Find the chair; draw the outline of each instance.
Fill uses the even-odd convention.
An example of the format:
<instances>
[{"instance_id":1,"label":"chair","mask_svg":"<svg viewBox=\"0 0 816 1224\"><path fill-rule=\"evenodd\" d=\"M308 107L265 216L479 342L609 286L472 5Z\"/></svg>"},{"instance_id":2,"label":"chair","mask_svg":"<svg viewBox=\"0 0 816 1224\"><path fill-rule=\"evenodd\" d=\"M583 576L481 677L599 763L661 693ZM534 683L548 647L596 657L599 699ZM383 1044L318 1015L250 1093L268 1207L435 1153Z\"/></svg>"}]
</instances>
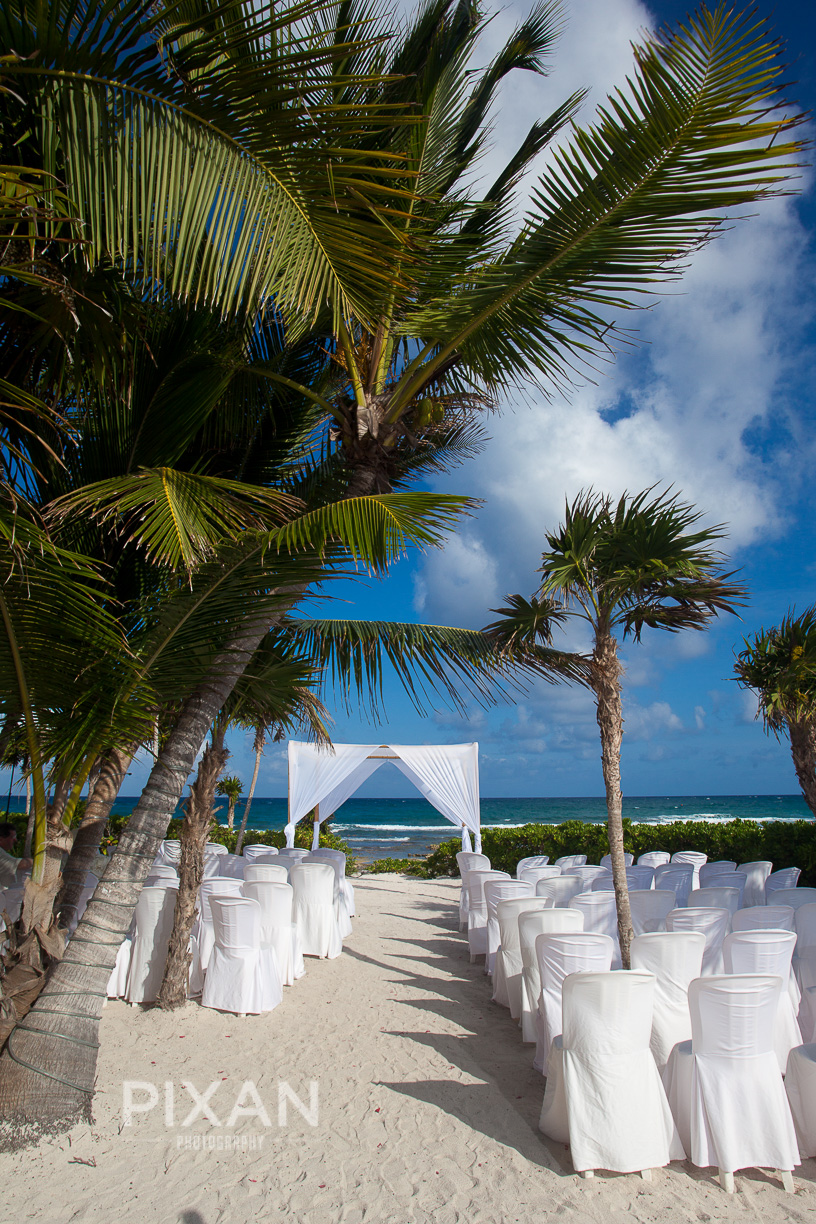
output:
<instances>
[{"instance_id":1,"label":"chair","mask_svg":"<svg viewBox=\"0 0 816 1224\"><path fill-rule=\"evenodd\" d=\"M600 865L611 870L612 868L612 858L611 854L605 854L600 861ZM625 866L630 868L634 863L634 855L629 852L624 852L624 858Z\"/></svg>"},{"instance_id":2,"label":"chair","mask_svg":"<svg viewBox=\"0 0 816 1224\"><path fill-rule=\"evenodd\" d=\"M794 931L794 910L791 906L759 904L755 906L743 908L732 915L731 926L733 931L741 931L767 929L785 930Z\"/></svg>"},{"instance_id":3,"label":"chair","mask_svg":"<svg viewBox=\"0 0 816 1224\"><path fill-rule=\"evenodd\" d=\"M555 1038L550 1052L549 1071L539 1125L545 1136L569 1144L574 1168L586 1176L598 1168L621 1172L648 1171L683 1155L650 1046L655 979L650 973L631 972L578 973L566 979L563 986L563 1036Z\"/></svg>"},{"instance_id":4,"label":"chair","mask_svg":"<svg viewBox=\"0 0 816 1224\"><path fill-rule=\"evenodd\" d=\"M320 850L310 853L308 862L323 862L331 866L335 876L335 890L334 897L335 913L341 938L345 938L352 933L352 928L346 892L343 887L344 877L343 873L345 860L343 855L343 863L332 857L328 857L325 851Z\"/></svg>"},{"instance_id":5,"label":"chair","mask_svg":"<svg viewBox=\"0 0 816 1224\"><path fill-rule=\"evenodd\" d=\"M734 1192L734 1171L747 1167L775 1168L781 1172L785 1190L793 1191L792 1170L799 1160L791 1115L774 1051L774 1028L782 982L777 976L753 975L720 975L693 980L688 990L692 1029L692 1041L677 1044L671 1053L664 1076L669 1102L688 1158L699 1167L717 1166L724 1190Z\"/></svg>"},{"instance_id":6,"label":"chair","mask_svg":"<svg viewBox=\"0 0 816 1224\"><path fill-rule=\"evenodd\" d=\"M759 906L765 904L765 883L772 870L772 863L768 861L754 861L739 864L737 870L746 874L747 881L743 896L743 907Z\"/></svg>"},{"instance_id":7,"label":"chair","mask_svg":"<svg viewBox=\"0 0 816 1224\"><path fill-rule=\"evenodd\" d=\"M174 839L166 839L161 844L161 849L162 861L166 864L174 865L180 861L181 851L181 845L180 840Z\"/></svg>"},{"instance_id":8,"label":"chair","mask_svg":"<svg viewBox=\"0 0 816 1224\"><path fill-rule=\"evenodd\" d=\"M548 1058L553 1039L562 1032L562 990L564 981L570 974L609 971L615 949L612 941L607 936L590 932L542 933L535 939L535 950L541 986L536 1017L537 1044L533 1066L545 1076L548 1074Z\"/></svg>"},{"instance_id":9,"label":"chair","mask_svg":"<svg viewBox=\"0 0 816 1224\"><path fill-rule=\"evenodd\" d=\"M227 847L220 843L210 842L206 842L204 848L205 853L213 853L221 855L227 855L228 853Z\"/></svg>"},{"instance_id":10,"label":"chair","mask_svg":"<svg viewBox=\"0 0 816 1224\"><path fill-rule=\"evenodd\" d=\"M509 1009L513 1019L519 1021L521 1010L521 990L522 966L518 920L521 914L552 908L551 903L548 899L527 896L501 901L496 905L496 914L499 928L500 944L496 957L493 978L493 1001Z\"/></svg>"},{"instance_id":11,"label":"chair","mask_svg":"<svg viewBox=\"0 0 816 1224\"><path fill-rule=\"evenodd\" d=\"M796 909L794 915L794 928L797 939L792 962L793 970L800 993L800 1023L805 1041L811 1041L816 1024L816 996L808 996L809 989L816 984L814 969L816 965L816 904L807 904Z\"/></svg>"},{"instance_id":12,"label":"chair","mask_svg":"<svg viewBox=\"0 0 816 1224\"><path fill-rule=\"evenodd\" d=\"M693 889L689 895L688 908L708 908L727 909L732 916L739 908L739 889L727 887Z\"/></svg>"},{"instance_id":13,"label":"chair","mask_svg":"<svg viewBox=\"0 0 816 1224\"><path fill-rule=\"evenodd\" d=\"M716 860L712 862L708 861L699 868L699 887L701 888L710 886L708 880L710 876L715 875L729 874L734 872L738 869L736 862L728 860Z\"/></svg>"},{"instance_id":14,"label":"chair","mask_svg":"<svg viewBox=\"0 0 816 1224\"><path fill-rule=\"evenodd\" d=\"M345 900L346 908L349 918L355 916L355 895L351 881L346 878L346 856L344 852L327 848L321 848L312 852L310 858L319 861L330 861L335 864L339 882L339 886Z\"/></svg>"},{"instance_id":15,"label":"chair","mask_svg":"<svg viewBox=\"0 0 816 1224\"><path fill-rule=\"evenodd\" d=\"M210 853L205 853L203 857L203 878L210 878L221 875L221 868L223 861L223 856Z\"/></svg>"},{"instance_id":16,"label":"chair","mask_svg":"<svg viewBox=\"0 0 816 1224\"><path fill-rule=\"evenodd\" d=\"M603 891L592 891L575 895L569 902L569 908L576 909L584 914L583 930L605 934L612 939L615 949L612 965L616 969L621 967L621 958L618 934L616 901L614 893Z\"/></svg>"},{"instance_id":17,"label":"chair","mask_svg":"<svg viewBox=\"0 0 816 1224\"><path fill-rule=\"evenodd\" d=\"M518 879L530 883L535 887L540 880L547 880L556 878L561 875L561 868L554 866L541 866L537 867L528 867L518 872Z\"/></svg>"},{"instance_id":18,"label":"chair","mask_svg":"<svg viewBox=\"0 0 816 1224\"><path fill-rule=\"evenodd\" d=\"M302 859L308 857L312 852L311 850L300 847L287 847L277 852L279 853L297 859Z\"/></svg>"},{"instance_id":19,"label":"chair","mask_svg":"<svg viewBox=\"0 0 816 1224\"><path fill-rule=\"evenodd\" d=\"M277 848L262 844L252 844L243 846L243 857L248 862L253 862L259 855L278 854Z\"/></svg>"},{"instance_id":20,"label":"chair","mask_svg":"<svg viewBox=\"0 0 816 1224\"><path fill-rule=\"evenodd\" d=\"M649 889L653 886L654 878L654 869L646 866L641 867L629 866L626 870L627 888L639 890ZM594 880L590 886L588 891L614 891L614 883L611 871L605 871L604 875Z\"/></svg>"},{"instance_id":21,"label":"chair","mask_svg":"<svg viewBox=\"0 0 816 1224\"><path fill-rule=\"evenodd\" d=\"M503 880L487 880L484 885L484 895L487 912L487 940L485 962L485 973L492 975L494 969L496 953L500 945L500 934L496 910L499 902L514 898L535 897L534 886L530 883L513 879Z\"/></svg>"},{"instance_id":22,"label":"chair","mask_svg":"<svg viewBox=\"0 0 816 1224\"><path fill-rule=\"evenodd\" d=\"M203 988L201 1002L203 1007L244 1015L271 1011L282 1002L283 995L280 975L274 950L271 945L263 945L260 940L261 908L257 901L243 897L212 897L210 901L215 937L214 946Z\"/></svg>"},{"instance_id":23,"label":"chair","mask_svg":"<svg viewBox=\"0 0 816 1224\"><path fill-rule=\"evenodd\" d=\"M802 1043L802 1035L797 1020L793 1002L787 986L791 976L791 962L796 942L796 934L783 931L763 930L731 933L722 941L725 973L742 975L751 974L780 976L785 987L780 993L773 1036L775 1052L781 1073L784 1073L790 1050Z\"/></svg>"},{"instance_id":24,"label":"chair","mask_svg":"<svg viewBox=\"0 0 816 1224\"><path fill-rule=\"evenodd\" d=\"M166 880L177 884L179 879L178 872L174 866L167 864L155 864L151 867L148 880L154 882L161 880Z\"/></svg>"},{"instance_id":25,"label":"chair","mask_svg":"<svg viewBox=\"0 0 816 1224\"><path fill-rule=\"evenodd\" d=\"M228 877L240 879L244 879L244 870L247 862L241 855L225 854L220 857L219 875L223 877Z\"/></svg>"},{"instance_id":26,"label":"chair","mask_svg":"<svg viewBox=\"0 0 816 1224\"><path fill-rule=\"evenodd\" d=\"M519 873L529 867L543 867L549 864L549 855L536 855L523 858L517 863L516 870L516 878L521 878Z\"/></svg>"},{"instance_id":27,"label":"chair","mask_svg":"<svg viewBox=\"0 0 816 1224\"><path fill-rule=\"evenodd\" d=\"M722 888L737 889L739 896L738 909L742 908L744 892L747 880L747 874L735 871L714 871L705 877L705 889ZM701 889L703 877L701 868Z\"/></svg>"},{"instance_id":28,"label":"chair","mask_svg":"<svg viewBox=\"0 0 816 1224\"><path fill-rule=\"evenodd\" d=\"M690 850L676 852L672 855L671 864L677 863L691 865L694 871L694 881L692 887L695 889L699 887L699 870L707 861L707 855L701 852Z\"/></svg>"},{"instance_id":29,"label":"chair","mask_svg":"<svg viewBox=\"0 0 816 1224\"><path fill-rule=\"evenodd\" d=\"M274 950L282 984L288 987L305 974L305 969L298 931L293 921L294 889L287 882L263 879L244 883L243 894L258 903L261 911L260 944L271 946Z\"/></svg>"},{"instance_id":30,"label":"chair","mask_svg":"<svg viewBox=\"0 0 816 1224\"><path fill-rule=\"evenodd\" d=\"M765 882L765 897L766 903L775 903L775 899L770 895L780 889L790 889L796 887L802 870L797 867L791 867L778 870L769 874Z\"/></svg>"},{"instance_id":31,"label":"chair","mask_svg":"<svg viewBox=\"0 0 816 1224\"><path fill-rule=\"evenodd\" d=\"M510 880L509 874L501 871L478 870L466 872L465 882L468 892L468 940L471 963L480 955L487 955L487 910L483 892L484 884L489 880Z\"/></svg>"},{"instance_id":32,"label":"chair","mask_svg":"<svg viewBox=\"0 0 816 1224\"><path fill-rule=\"evenodd\" d=\"M671 889L675 894L678 907L686 907L693 886L694 874L693 866L690 864L676 863L655 868L654 885L655 889Z\"/></svg>"},{"instance_id":33,"label":"chair","mask_svg":"<svg viewBox=\"0 0 816 1224\"><path fill-rule=\"evenodd\" d=\"M205 976L214 943L214 931L210 906L210 900L213 896L218 897L241 896L243 880L233 877L212 877L203 880L198 892L198 917L192 929L192 958L190 972L189 992L191 996L199 995L203 988Z\"/></svg>"},{"instance_id":34,"label":"chair","mask_svg":"<svg viewBox=\"0 0 816 1224\"><path fill-rule=\"evenodd\" d=\"M666 851L649 851L640 855L637 859L637 866L643 865L649 866L655 869L660 866L666 865L670 863L671 857L670 853Z\"/></svg>"},{"instance_id":35,"label":"chair","mask_svg":"<svg viewBox=\"0 0 816 1224\"><path fill-rule=\"evenodd\" d=\"M170 938L172 932L177 894L177 888L169 887L143 887L135 909L135 926L124 998L130 1003L153 1003L157 997L162 983Z\"/></svg>"},{"instance_id":36,"label":"chair","mask_svg":"<svg viewBox=\"0 0 816 1224\"><path fill-rule=\"evenodd\" d=\"M705 937L700 931L662 931L634 936L631 946L631 968L652 973L656 980L650 1047L658 1069L662 1072L675 1044L691 1038L691 1023L688 1002L688 989L690 982L699 976L705 947Z\"/></svg>"},{"instance_id":37,"label":"chair","mask_svg":"<svg viewBox=\"0 0 816 1224\"><path fill-rule=\"evenodd\" d=\"M289 874L287 868L282 864L256 862L247 864L244 870L243 880L245 884L254 883L261 881L287 883Z\"/></svg>"},{"instance_id":38,"label":"chair","mask_svg":"<svg viewBox=\"0 0 816 1224\"><path fill-rule=\"evenodd\" d=\"M490 860L484 855L469 851L461 851L456 854L457 865L459 869L461 882L459 908L459 930L467 929L468 895L465 883L465 876L469 870L490 870Z\"/></svg>"},{"instance_id":39,"label":"chair","mask_svg":"<svg viewBox=\"0 0 816 1224\"><path fill-rule=\"evenodd\" d=\"M582 866L587 864L587 855L580 854L563 856L556 859L554 865L561 867L562 871L573 866Z\"/></svg>"},{"instance_id":40,"label":"chair","mask_svg":"<svg viewBox=\"0 0 816 1224\"><path fill-rule=\"evenodd\" d=\"M800 1155L803 1159L816 1157L816 1044L809 1043L801 1045L791 1050L788 1060L785 1077L785 1089L792 1115Z\"/></svg>"},{"instance_id":41,"label":"chair","mask_svg":"<svg viewBox=\"0 0 816 1224\"><path fill-rule=\"evenodd\" d=\"M650 933L665 932L667 915L676 907L675 895L671 890L644 889L629 891L630 911L634 936Z\"/></svg>"},{"instance_id":42,"label":"chair","mask_svg":"<svg viewBox=\"0 0 816 1224\"><path fill-rule=\"evenodd\" d=\"M541 880L536 885L536 896L548 898L554 907L558 908L567 905L572 896L583 891L583 883L580 877L568 874Z\"/></svg>"},{"instance_id":43,"label":"chair","mask_svg":"<svg viewBox=\"0 0 816 1224\"><path fill-rule=\"evenodd\" d=\"M588 891L596 880L603 879L611 879L611 873L610 869L600 866L589 865L574 867L569 869L569 874L576 876L584 883L581 891Z\"/></svg>"},{"instance_id":44,"label":"chair","mask_svg":"<svg viewBox=\"0 0 816 1224\"><path fill-rule=\"evenodd\" d=\"M548 908L542 911L526 912L519 915L518 924L522 971L519 1021L522 1031L522 1042L527 1043L537 1043L537 1021L538 1003L541 986L535 950L535 941L539 934L558 932L575 932L583 930L583 916L579 911L557 908Z\"/></svg>"},{"instance_id":45,"label":"chair","mask_svg":"<svg viewBox=\"0 0 816 1224\"><path fill-rule=\"evenodd\" d=\"M793 887L784 889L773 890L773 904L790 906L796 911L803 906L816 903L816 888L808 887Z\"/></svg>"},{"instance_id":46,"label":"chair","mask_svg":"<svg viewBox=\"0 0 816 1224\"><path fill-rule=\"evenodd\" d=\"M666 931L690 930L703 932L706 944L702 962L701 975L705 976L721 973L723 964L722 953L722 942L729 929L730 915L729 910L707 907L689 907L671 911L666 919Z\"/></svg>"},{"instance_id":47,"label":"chair","mask_svg":"<svg viewBox=\"0 0 816 1224\"><path fill-rule=\"evenodd\" d=\"M308 862L294 863L289 872L289 881L294 891L293 919L297 926L303 954L324 958L335 958L342 953L342 940L335 913L335 870L330 864L323 862Z\"/></svg>"}]
</instances>

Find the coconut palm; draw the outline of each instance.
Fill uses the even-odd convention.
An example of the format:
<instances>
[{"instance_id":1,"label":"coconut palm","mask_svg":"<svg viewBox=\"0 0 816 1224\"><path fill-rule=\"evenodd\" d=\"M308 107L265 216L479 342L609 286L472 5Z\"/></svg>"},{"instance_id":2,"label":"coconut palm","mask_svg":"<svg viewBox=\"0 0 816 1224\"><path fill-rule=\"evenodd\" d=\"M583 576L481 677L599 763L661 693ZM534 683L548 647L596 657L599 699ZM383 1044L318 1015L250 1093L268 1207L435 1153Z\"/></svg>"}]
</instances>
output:
<instances>
[{"instance_id":1,"label":"coconut palm","mask_svg":"<svg viewBox=\"0 0 816 1224\"><path fill-rule=\"evenodd\" d=\"M762 717L766 731L773 732L777 738L784 734L788 735L795 770L803 795L812 813L816 816L816 605L812 605L797 616L793 608L778 626L759 630L749 638L744 639L744 648L737 657L735 673L741 686L753 690L759 699L757 715Z\"/></svg>"},{"instance_id":2,"label":"coconut palm","mask_svg":"<svg viewBox=\"0 0 816 1224\"><path fill-rule=\"evenodd\" d=\"M229 775L219 779L216 786L216 793L228 797L228 813L227 828L232 831L234 823L235 806L243 791L243 783L237 775Z\"/></svg>"},{"instance_id":3,"label":"coconut palm","mask_svg":"<svg viewBox=\"0 0 816 1224\"><path fill-rule=\"evenodd\" d=\"M619 939L624 968L630 968L629 947L633 935L625 870L620 773L620 753L623 730L621 679L624 670L618 655L619 639L630 637L638 643L645 627L665 630L704 629L720 612L734 613L746 593L722 567L725 558L712 546L725 535L721 528L697 526L702 514L668 493L654 494L652 489L617 500L591 491L581 493L566 508L564 523L545 537L548 547L542 558L542 582L537 598L527 601L516 595L498 612L502 619L485 630L508 644L549 634L553 625L569 617L587 624L592 634L592 652L589 659L588 684L595 698L608 817L608 832L617 907Z\"/></svg>"}]
</instances>

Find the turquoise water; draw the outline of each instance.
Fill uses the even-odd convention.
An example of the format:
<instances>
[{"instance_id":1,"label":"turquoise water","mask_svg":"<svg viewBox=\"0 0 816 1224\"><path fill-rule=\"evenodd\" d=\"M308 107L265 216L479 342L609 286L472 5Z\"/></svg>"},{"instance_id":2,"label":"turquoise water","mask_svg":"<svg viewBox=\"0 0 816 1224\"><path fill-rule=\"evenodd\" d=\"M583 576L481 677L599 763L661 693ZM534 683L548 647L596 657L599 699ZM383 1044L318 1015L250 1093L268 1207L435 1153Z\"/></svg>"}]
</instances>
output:
<instances>
[{"instance_id":1,"label":"turquoise water","mask_svg":"<svg viewBox=\"0 0 816 1224\"><path fill-rule=\"evenodd\" d=\"M427 853L430 847L454 835L454 828L421 797L400 799L352 798L333 816L333 828L360 854L370 857L402 856ZM741 796L635 796L624 798L624 815L637 822L658 824L678 820L774 819L778 820L811 819L811 813L800 795L745 795ZM482 827L508 828L529 823L557 824L570 819L602 824L606 819L605 800L599 797L582 798L484 798L481 802ZM282 829L286 821L287 802L285 798L254 799L248 827L258 829ZM137 799L119 797L113 810L118 814L129 813ZM239 802L235 822L240 822L242 806ZM220 821L225 822L224 808L219 813Z\"/></svg>"}]
</instances>

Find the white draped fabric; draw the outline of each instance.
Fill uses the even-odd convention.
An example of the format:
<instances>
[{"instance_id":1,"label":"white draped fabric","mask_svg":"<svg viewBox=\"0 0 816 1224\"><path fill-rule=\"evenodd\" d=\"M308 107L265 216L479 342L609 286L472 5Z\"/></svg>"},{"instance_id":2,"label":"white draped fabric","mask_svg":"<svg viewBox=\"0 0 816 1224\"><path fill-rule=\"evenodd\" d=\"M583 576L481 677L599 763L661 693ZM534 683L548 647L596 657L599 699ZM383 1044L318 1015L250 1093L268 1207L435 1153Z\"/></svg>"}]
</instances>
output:
<instances>
[{"instance_id":1,"label":"white draped fabric","mask_svg":"<svg viewBox=\"0 0 816 1224\"><path fill-rule=\"evenodd\" d=\"M471 850L470 833L473 833L475 851L481 851L477 744L431 745L409 745L335 744L332 749L296 741L289 741L289 822L286 826L287 845L293 845L295 824L313 809L318 808L319 820L315 822L315 846L319 831L319 823L333 814L385 760L390 760L414 784L423 796L448 820L461 829L463 851Z\"/></svg>"}]
</instances>

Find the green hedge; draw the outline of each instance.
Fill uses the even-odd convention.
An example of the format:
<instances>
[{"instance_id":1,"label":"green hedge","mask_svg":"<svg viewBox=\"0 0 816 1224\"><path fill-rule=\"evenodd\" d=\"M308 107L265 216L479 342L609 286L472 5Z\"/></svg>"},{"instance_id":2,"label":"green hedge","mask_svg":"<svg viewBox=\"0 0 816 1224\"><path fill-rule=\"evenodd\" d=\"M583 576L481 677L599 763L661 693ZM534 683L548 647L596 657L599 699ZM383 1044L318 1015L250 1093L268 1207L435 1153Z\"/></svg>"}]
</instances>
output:
<instances>
[{"instance_id":1,"label":"green hedge","mask_svg":"<svg viewBox=\"0 0 816 1224\"><path fill-rule=\"evenodd\" d=\"M663 850L673 853L687 848L705 852L710 860L733 860L739 862L770 860L776 869L798 865L802 870L800 884L816 886L816 821L760 822L739 819L726 822L675 822L658 825L636 824L624 819L624 847L636 857L649 850ZM597 864L608 849L606 825L569 821L556 825L529 824L516 829L485 829L482 833L482 850L489 858L493 868L513 873L520 858L541 854L548 854L551 862L566 854L585 853L588 862ZM455 856L462 846L457 837L441 844L424 859L389 859L370 865L369 870L400 871L428 878L459 875Z\"/></svg>"}]
</instances>

